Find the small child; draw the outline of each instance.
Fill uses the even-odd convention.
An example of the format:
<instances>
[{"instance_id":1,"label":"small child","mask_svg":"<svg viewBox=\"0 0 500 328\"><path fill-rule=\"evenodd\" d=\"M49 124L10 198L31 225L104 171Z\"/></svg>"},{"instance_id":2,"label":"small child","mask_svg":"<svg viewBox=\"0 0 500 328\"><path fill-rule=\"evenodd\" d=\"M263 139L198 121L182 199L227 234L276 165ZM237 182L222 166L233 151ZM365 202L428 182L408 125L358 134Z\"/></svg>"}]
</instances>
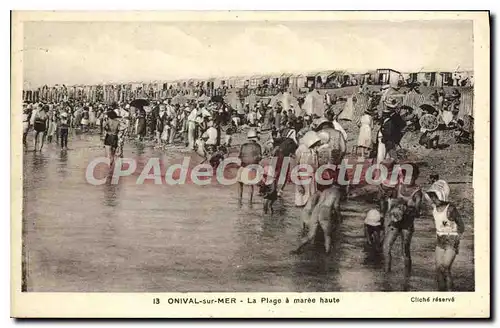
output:
<instances>
[{"instance_id":1,"label":"small child","mask_svg":"<svg viewBox=\"0 0 500 328\"><path fill-rule=\"evenodd\" d=\"M364 226L365 236L368 246L372 247L375 251L380 252L382 247L383 233L383 220L379 210L375 209L370 209L367 213L364 222Z\"/></svg>"},{"instance_id":2,"label":"small child","mask_svg":"<svg viewBox=\"0 0 500 328\"><path fill-rule=\"evenodd\" d=\"M274 174L271 167L267 166L265 169L265 172L262 179L258 184L259 188L259 194L263 197L264 201L263 210L266 215L270 209L272 215L274 211L272 206L277 199L278 195L277 184L276 179L274 179Z\"/></svg>"}]
</instances>

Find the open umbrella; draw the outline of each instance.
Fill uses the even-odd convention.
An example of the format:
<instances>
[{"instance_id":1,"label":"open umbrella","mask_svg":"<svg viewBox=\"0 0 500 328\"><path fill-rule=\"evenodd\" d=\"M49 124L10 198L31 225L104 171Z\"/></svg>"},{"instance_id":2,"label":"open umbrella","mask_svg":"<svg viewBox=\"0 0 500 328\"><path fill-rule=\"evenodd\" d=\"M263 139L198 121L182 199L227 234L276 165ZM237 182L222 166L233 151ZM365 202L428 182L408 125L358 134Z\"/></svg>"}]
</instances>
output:
<instances>
[{"instance_id":1,"label":"open umbrella","mask_svg":"<svg viewBox=\"0 0 500 328\"><path fill-rule=\"evenodd\" d=\"M211 102L224 103L224 98L222 96L216 95L218 96L212 96L211 98Z\"/></svg>"},{"instance_id":2,"label":"open umbrella","mask_svg":"<svg viewBox=\"0 0 500 328\"><path fill-rule=\"evenodd\" d=\"M149 106L149 101L145 99L136 99L130 102L130 106L132 106L138 108L142 108L146 106Z\"/></svg>"},{"instance_id":3,"label":"open umbrella","mask_svg":"<svg viewBox=\"0 0 500 328\"><path fill-rule=\"evenodd\" d=\"M435 114L433 113L437 112L437 109L431 105L427 104L422 104L420 107L421 110L426 113L431 114Z\"/></svg>"}]
</instances>

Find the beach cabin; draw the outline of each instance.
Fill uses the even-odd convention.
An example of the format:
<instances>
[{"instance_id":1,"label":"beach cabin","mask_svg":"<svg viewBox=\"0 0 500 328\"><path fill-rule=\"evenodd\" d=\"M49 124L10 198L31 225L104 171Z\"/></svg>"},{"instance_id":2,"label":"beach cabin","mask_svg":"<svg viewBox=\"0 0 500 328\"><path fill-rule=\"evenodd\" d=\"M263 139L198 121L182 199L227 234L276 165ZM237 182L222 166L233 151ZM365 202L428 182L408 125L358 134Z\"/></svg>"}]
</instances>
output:
<instances>
[{"instance_id":1,"label":"beach cabin","mask_svg":"<svg viewBox=\"0 0 500 328\"><path fill-rule=\"evenodd\" d=\"M279 79L279 85L280 85L285 88L288 88L290 85L290 79L292 76L293 75L289 73L285 73L281 75Z\"/></svg>"},{"instance_id":2,"label":"beach cabin","mask_svg":"<svg viewBox=\"0 0 500 328\"><path fill-rule=\"evenodd\" d=\"M293 75L289 77L289 87L296 90L300 90L300 89L305 87L307 79L306 76L302 75L303 74L299 74L297 75Z\"/></svg>"},{"instance_id":3,"label":"beach cabin","mask_svg":"<svg viewBox=\"0 0 500 328\"><path fill-rule=\"evenodd\" d=\"M418 83L424 86L428 86L439 87L443 86L443 74L442 76L439 72L433 71L419 71L421 72L414 73L410 73L410 83Z\"/></svg>"},{"instance_id":4,"label":"beach cabin","mask_svg":"<svg viewBox=\"0 0 500 328\"><path fill-rule=\"evenodd\" d=\"M375 84L382 85L390 84L396 86L394 85L398 85L399 81L402 80L402 76L400 72L395 70L386 68L381 68L383 69L377 69L375 73Z\"/></svg>"}]
</instances>

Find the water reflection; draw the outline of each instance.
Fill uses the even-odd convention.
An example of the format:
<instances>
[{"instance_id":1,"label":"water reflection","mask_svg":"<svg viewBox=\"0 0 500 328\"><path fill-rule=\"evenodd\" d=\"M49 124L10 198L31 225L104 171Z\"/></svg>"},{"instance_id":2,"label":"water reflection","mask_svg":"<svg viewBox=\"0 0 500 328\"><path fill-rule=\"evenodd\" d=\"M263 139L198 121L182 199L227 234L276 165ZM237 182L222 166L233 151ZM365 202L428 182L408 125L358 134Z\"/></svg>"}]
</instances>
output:
<instances>
[{"instance_id":1,"label":"water reflection","mask_svg":"<svg viewBox=\"0 0 500 328\"><path fill-rule=\"evenodd\" d=\"M66 150L61 150L59 154L58 163L58 167L57 171L60 177L62 178L66 178L69 176L68 169L68 154Z\"/></svg>"},{"instance_id":2,"label":"water reflection","mask_svg":"<svg viewBox=\"0 0 500 328\"><path fill-rule=\"evenodd\" d=\"M401 291L403 286L399 241L396 243L393 273L384 275L381 260L364 250L363 215L372 205L365 201L349 200L343 207L344 221L335 235L332 251L326 256L320 237L316 246L307 247L302 255L289 254L297 245L301 228L300 210L294 207L293 187L287 187L283 198L274 203L274 215L263 215L262 197L255 196L253 209L248 206L248 190L245 189L243 206L238 208L237 194L238 186L207 186L185 185L177 186L135 185L137 176L121 178L118 184L112 184L110 175L104 185L94 186L86 183L84 172L90 159L102 156L102 147L92 147L99 143L97 136L88 140L76 138L69 141L74 151L62 152L56 147L48 147L41 153L24 153L23 238L29 255L29 267L34 272L25 283L28 290L41 291L169 291L246 291L250 292L289 291ZM432 220L420 220L412 244L414 268L411 286L414 290L434 290L434 266L428 263L434 252ZM474 283L472 238L464 241L456 261L456 284L463 290L473 290ZM162 152L140 144L130 143L125 150L126 157L135 152L143 161L157 154L171 163L188 155L173 148Z\"/></svg>"},{"instance_id":3,"label":"water reflection","mask_svg":"<svg viewBox=\"0 0 500 328\"><path fill-rule=\"evenodd\" d=\"M111 207L115 207L120 204L119 203L119 195L121 183L115 183L117 184L112 183L112 175L110 175L106 178L106 182L103 186L104 198L103 196L102 203L106 206Z\"/></svg>"}]
</instances>

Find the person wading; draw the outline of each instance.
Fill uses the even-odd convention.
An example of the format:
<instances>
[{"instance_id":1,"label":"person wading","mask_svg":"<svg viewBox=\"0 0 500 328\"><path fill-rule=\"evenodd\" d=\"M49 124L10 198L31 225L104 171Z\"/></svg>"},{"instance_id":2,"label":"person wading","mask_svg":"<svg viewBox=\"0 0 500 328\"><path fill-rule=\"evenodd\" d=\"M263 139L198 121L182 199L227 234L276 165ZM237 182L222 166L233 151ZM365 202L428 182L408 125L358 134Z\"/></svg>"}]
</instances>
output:
<instances>
[{"instance_id":1,"label":"person wading","mask_svg":"<svg viewBox=\"0 0 500 328\"><path fill-rule=\"evenodd\" d=\"M455 205L449 202L449 197L450 189L445 180L438 180L426 191L427 198L432 204L433 214L436 230L436 249L435 251L438 287L439 291L451 291L453 287L451 268L456 256L459 252L459 245L465 229L464 223Z\"/></svg>"},{"instance_id":2,"label":"person wading","mask_svg":"<svg viewBox=\"0 0 500 328\"><path fill-rule=\"evenodd\" d=\"M35 113L34 118L35 141L35 147L34 151L36 152L37 150L41 151L43 147L45 138L45 134L47 130L48 120L48 116L47 112L49 107L45 104L41 109ZM39 150L38 148L39 144L40 146Z\"/></svg>"},{"instance_id":3,"label":"person wading","mask_svg":"<svg viewBox=\"0 0 500 328\"><path fill-rule=\"evenodd\" d=\"M317 187L314 175L318 167L318 156L315 148L321 144L321 140L317 133L313 131L309 131L299 140L299 144L295 156L297 165L306 165L312 168L313 171L310 177L310 181L307 185L296 184L295 189L295 204L297 207L301 207L305 206L311 196L316 193Z\"/></svg>"},{"instance_id":4,"label":"person wading","mask_svg":"<svg viewBox=\"0 0 500 328\"><path fill-rule=\"evenodd\" d=\"M247 134L248 142L242 145L239 152L238 157L241 161L241 166L238 171L237 176L237 180L239 184L239 200L240 206L242 202L243 185L249 185L249 204L251 205L253 201L254 185L247 182L252 178L252 175L256 172L247 166L254 164L258 164L262 158L262 148L258 141L258 134L254 129L250 129Z\"/></svg>"},{"instance_id":5,"label":"person wading","mask_svg":"<svg viewBox=\"0 0 500 328\"><path fill-rule=\"evenodd\" d=\"M108 118L104 124L104 128L106 135L104 141L106 152L107 157L110 159L110 165L113 165L118 145L118 135L120 126L120 122L117 115L115 111L112 110L107 113Z\"/></svg>"}]
</instances>

